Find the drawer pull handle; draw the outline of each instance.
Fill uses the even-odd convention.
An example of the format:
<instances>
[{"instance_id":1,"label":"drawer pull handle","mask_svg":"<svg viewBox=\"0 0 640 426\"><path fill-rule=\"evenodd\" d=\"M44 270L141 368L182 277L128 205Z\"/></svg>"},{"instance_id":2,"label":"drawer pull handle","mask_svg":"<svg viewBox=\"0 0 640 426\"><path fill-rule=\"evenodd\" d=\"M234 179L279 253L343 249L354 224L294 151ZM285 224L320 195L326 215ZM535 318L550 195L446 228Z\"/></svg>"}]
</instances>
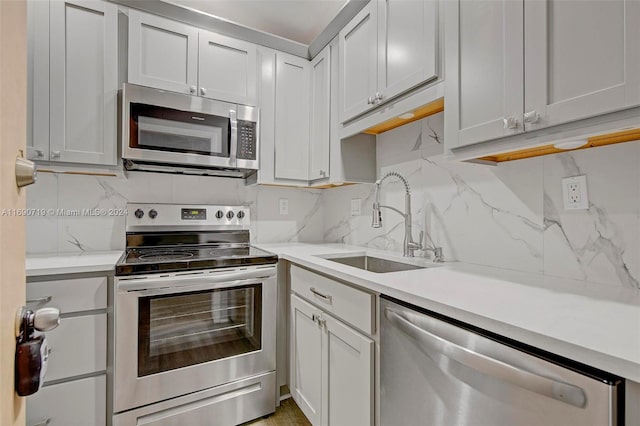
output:
<instances>
[{"instance_id":1,"label":"drawer pull handle","mask_svg":"<svg viewBox=\"0 0 640 426\"><path fill-rule=\"evenodd\" d=\"M25 302L28 304L32 304L43 305L50 302L52 300L52 296L46 296L42 297L33 299L29 299Z\"/></svg>"},{"instance_id":2,"label":"drawer pull handle","mask_svg":"<svg viewBox=\"0 0 640 426\"><path fill-rule=\"evenodd\" d=\"M34 426L46 426L50 424L51 420L52 419L48 418L45 420L40 422L33 425Z\"/></svg>"},{"instance_id":3,"label":"drawer pull handle","mask_svg":"<svg viewBox=\"0 0 640 426\"><path fill-rule=\"evenodd\" d=\"M315 288L311 287L310 290L313 294L331 303L332 299L332 296L323 294L317 291Z\"/></svg>"}]
</instances>

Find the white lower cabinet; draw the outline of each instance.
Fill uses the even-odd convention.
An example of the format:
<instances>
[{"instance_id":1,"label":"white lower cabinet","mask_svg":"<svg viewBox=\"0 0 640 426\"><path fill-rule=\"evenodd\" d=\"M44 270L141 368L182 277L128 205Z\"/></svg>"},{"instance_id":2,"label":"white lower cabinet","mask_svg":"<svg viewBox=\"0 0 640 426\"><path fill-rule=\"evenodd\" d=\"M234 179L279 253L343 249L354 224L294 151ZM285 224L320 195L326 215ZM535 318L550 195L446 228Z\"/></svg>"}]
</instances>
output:
<instances>
[{"instance_id":1,"label":"white lower cabinet","mask_svg":"<svg viewBox=\"0 0 640 426\"><path fill-rule=\"evenodd\" d=\"M323 354L322 370L326 372L323 376L324 383L323 388L326 403L322 405L322 424L334 426L369 425L374 424L373 405L374 396L373 363L374 342L346 325L328 315L322 314L321 323L324 327L322 356Z\"/></svg>"},{"instance_id":2,"label":"white lower cabinet","mask_svg":"<svg viewBox=\"0 0 640 426\"><path fill-rule=\"evenodd\" d=\"M107 341L106 337L107 319L107 313L94 315L85 315L60 319L60 325L55 329L46 333L50 352L49 363L46 376L46 381L53 381L92 373L106 370Z\"/></svg>"},{"instance_id":3,"label":"white lower cabinet","mask_svg":"<svg viewBox=\"0 0 640 426\"><path fill-rule=\"evenodd\" d=\"M290 376L291 380L290 388L293 398L311 423L315 425L320 425L321 417L322 389L322 330L316 322L316 317L322 312L293 294L291 300L290 334L291 354Z\"/></svg>"},{"instance_id":4,"label":"white lower cabinet","mask_svg":"<svg viewBox=\"0 0 640 426\"><path fill-rule=\"evenodd\" d=\"M333 426L372 425L374 421L373 409L374 405L374 341L358 332L294 294L291 298L290 351L290 385L293 398L313 425Z\"/></svg>"},{"instance_id":5,"label":"white lower cabinet","mask_svg":"<svg viewBox=\"0 0 640 426\"><path fill-rule=\"evenodd\" d=\"M60 326L46 333L49 350L48 365L43 387L36 393L27 398L26 415L26 426L106 426L107 412L106 372L108 368L107 363L107 296L110 277L96 273L95 276L53 276L45 278L29 278L26 287L27 304L31 310L43 307L57 307L61 312Z\"/></svg>"},{"instance_id":6,"label":"white lower cabinet","mask_svg":"<svg viewBox=\"0 0 640 426\"><path fill-rule=\"evenodd\" d=\"M97 376L43 387L39 392L27 398L26 426L101 426L106 424L106 375Z\"/></svg>"}]
</instances>

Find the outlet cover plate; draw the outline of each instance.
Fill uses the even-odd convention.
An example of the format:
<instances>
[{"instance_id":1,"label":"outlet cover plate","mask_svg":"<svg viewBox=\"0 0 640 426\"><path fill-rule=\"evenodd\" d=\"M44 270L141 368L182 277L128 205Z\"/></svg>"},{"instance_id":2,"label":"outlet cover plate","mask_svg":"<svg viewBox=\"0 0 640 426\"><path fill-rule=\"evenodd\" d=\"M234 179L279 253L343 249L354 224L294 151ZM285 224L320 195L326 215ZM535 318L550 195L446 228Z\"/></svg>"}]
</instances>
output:
<instances>
[{"instance_id":1,"label":"outlet cover plate","mask_svg":"<svg viewBox=\"0 0 640 426\"><path fill-rule=\"evenodd\" d=\"M576 176L562 179L562 189L564 205L565 210L588 210L589 205L586 176L582 175L580 176Z\"/></svg>"},{"instance_id":2,"label":"outlet cover plate","mask_svg":"<svg viewBox=\"0 0 640 426\"><path fill-rule=\"evenodd\" d=\"M357 216L361 215L361 199L357 198L358 199L351 199L351 216Z\"/></svg>"},{"instance_id":3,"label":"outlet cover plate","mask_svg":"<svg viewBox=\"0 0 640 426\"><path fill-rule=\"evenodd\" d=\"M279 211L280 215L288 215L289 213L289 200L286 198L283 198L279 199Z\"/></svg>"}]
</instances>

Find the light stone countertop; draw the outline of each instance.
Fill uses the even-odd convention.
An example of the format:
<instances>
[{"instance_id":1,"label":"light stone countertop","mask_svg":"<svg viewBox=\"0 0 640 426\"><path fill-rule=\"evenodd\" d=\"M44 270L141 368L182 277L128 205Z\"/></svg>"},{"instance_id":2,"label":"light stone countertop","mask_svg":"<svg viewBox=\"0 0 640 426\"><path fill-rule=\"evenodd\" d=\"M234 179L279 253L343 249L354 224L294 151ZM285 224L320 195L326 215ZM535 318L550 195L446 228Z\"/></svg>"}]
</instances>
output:
<instances>
[{"instance_id":1,"label":"light stone countertop","mask_svg":"<svg viewBox=\"0 0 640 426\"><path fill-rule=\"evenodd\" d=\"M640 383L640 290L551 277L541 275L453 262L430 268L379 274L340 264L318 257L331 254L357 253L407 261L398 254L339 244L282 243L278 244L257 244L259 248L278 254L282 259L353 284L373 292L390 296L542 349L592 366ZM422 259L414 259L416 263L430 264Z\"/></svg>"},{"instance_id":2,"label":"light stone countertop","mask_svg":"<svg viewBox=\"0 0 640 426\"><path fill-rule=\"evenodd\" d=\"M124 251L94 251L96 252L63 253L27 255L26 260L26 273L27 277L92 272L114 272L116 263L122 255Z\"/></svg>"}]
</instances>

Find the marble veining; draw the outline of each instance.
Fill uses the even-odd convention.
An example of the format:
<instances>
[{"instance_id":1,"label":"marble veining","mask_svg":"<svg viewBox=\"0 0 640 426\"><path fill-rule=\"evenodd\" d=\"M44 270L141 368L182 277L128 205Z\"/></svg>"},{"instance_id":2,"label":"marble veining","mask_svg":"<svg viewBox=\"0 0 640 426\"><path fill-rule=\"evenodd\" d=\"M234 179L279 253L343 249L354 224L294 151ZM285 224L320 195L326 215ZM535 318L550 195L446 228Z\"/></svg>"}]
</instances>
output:
<instances>
[{"instance_id":1,"label":"marble veining","mask_svg":"<svg viewBox=\"0 0 640 426\"><path fill-rule=\"evenodd\" d=\"M412 216L415 240L422 229L433 244L443 247L445 259L633 289L640 289L640 143L634 142L500 164L496 167L449 162L444 151L443 113L380 134L375 145L379 176L394 170L408 178L412 191ZM27 207L42 209L75 209L124 208L127 202L197 203L249 205L252 219L252 243L295 242L334 242L397 252L402 252L404 234L403 217L391 211L383 210L383 228L370 227L375 186L368 183L322 190L245 186L241 180L146 173L130 173L119 177L100 177L42 174L36 184L27 190ZM80 252L123 249L125 217L71 217L48 215L27 218L27 249L29 253ZM562 199L562 178L584 174L588 177L589 209L584 211L565 211ZM404 209L404 190L397 180L389 179L382 188L382 203ZM289 199L289 215L280 215L277 201L282 198ZM351 199L361 200L361 214L351 215Z\"/></svg>"},{"instance_id":2,"label":"marble veining","mask_svg":"<svg viewBox=\"0 0 640 426\"><path fill-rule=\"evenodd\" d=\"M424 229L430 239L443 248L446 259L565 278L583 280L638 289L640 285L640 198L633 195L640 194L640 145L636 142L500 164L496 167L448 162L441 144L443 137L442 114L379 135L377 142L377 156L380 176L391 170L396 170L408 177L414 195L413 212L415 233ZM403 230L400 219L385 213L386 226L374 231L370 226L372 194L367 184L329 190L324 194L326 214L324 238L326 242L337 242L399 252L402 248ZM588 211L565 211L562 199L561 179L582 174L587 175L590 204ZM390 185L383 190L384 203L402 207L401 190ZM362 198L362 216L351 216L348 206L351 198Z\"/></svg>"}]
</instances>

